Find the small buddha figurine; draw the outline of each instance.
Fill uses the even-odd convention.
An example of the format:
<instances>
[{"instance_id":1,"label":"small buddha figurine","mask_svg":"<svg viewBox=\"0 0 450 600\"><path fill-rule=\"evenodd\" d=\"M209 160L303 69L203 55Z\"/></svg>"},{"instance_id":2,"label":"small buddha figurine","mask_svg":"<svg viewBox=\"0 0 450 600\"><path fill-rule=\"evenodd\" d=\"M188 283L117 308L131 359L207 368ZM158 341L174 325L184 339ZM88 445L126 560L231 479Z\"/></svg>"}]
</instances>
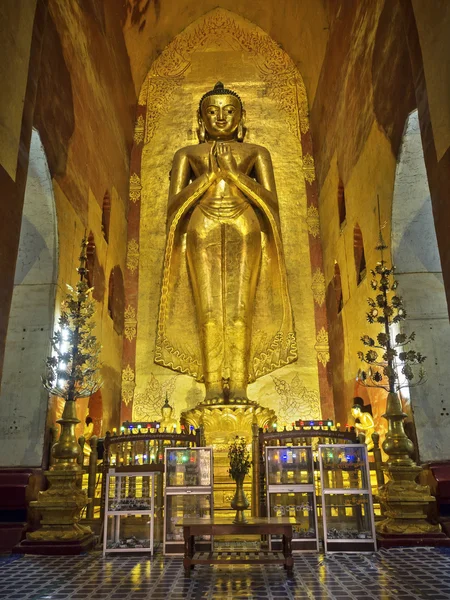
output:
<instances>
[{"instance_id":1,"label":"small buddha figurine","mask_svg":"<svg viewBox=\"0 0 450 600\"><path fill-rule=\"evenodd\" d=\"M170 432L178 432L178 424L176 420L172 417L173 409L170 405L168 401L167 395L165 402L161 409L162 418L160 424L160 431L165 432L163 431Z\"/></svg>"},{"instance_id":2,"label":"small buddha figurine","mask_svg":"<svg viewBox=\"0 0 450 600\"><path fill-rule=\"evenodd\" d=\"M205 384L205 404L248 404L247 385L262 376L297 360L297 345L283 252L276 186L270 154L266 148L253 143L245 143L245 113L242 102L237 93L219 82L201 97L198 110L199 144L181 148L175 154L171 168L167 223L167 238L155 352L155 363L191 376Z\"/></svg>"},{"instance_id":3,"label":"small buddha figurine","mask_svg":"<svg viewBox=\"0 0 450 600\"><path fill-rule=\"evenodd\" d=\"M355 397L351 412L352 416L355 420L355 430L357 434L363 433L365 436L365 440L368 450L373 450L373 444L372 435L375 431L375 424L369 407L365 407L363 399L359 397Z\"/></svg>"}]
</instances>

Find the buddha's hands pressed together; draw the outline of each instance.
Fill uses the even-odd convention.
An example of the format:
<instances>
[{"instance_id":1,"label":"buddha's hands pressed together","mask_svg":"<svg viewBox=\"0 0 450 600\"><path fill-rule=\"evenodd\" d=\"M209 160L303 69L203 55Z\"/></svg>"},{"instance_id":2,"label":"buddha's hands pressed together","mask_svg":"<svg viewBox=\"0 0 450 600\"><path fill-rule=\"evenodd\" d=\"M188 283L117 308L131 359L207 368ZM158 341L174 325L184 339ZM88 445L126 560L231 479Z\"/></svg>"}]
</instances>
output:
<instances>
[{"instance_id":1,"label":"buddha's hands pressed together","mask_svg":"<svg viewBox=\"0 0 450 600\"><path fill-rule=\"evenodd\" d=\"M214 141L210 148L209 152L208 161L208 176L210 180L215 180L219 174L220 171L216 156L216 149L217 143Z\"/></svg>"},{"instance_id":2,"label":"buddha's hands pressed together","mask_svg":"<svg viewBox=\"0 0 450 600\"><path fill-rule=\"evenodd\" d=\"M230 145L222 143L219 143L217 146L216 152L218 164L220 168L225 174L229 174L233 176L238 176L238 168L237 163L231 151Z\"/></svg>"}]
</instances>

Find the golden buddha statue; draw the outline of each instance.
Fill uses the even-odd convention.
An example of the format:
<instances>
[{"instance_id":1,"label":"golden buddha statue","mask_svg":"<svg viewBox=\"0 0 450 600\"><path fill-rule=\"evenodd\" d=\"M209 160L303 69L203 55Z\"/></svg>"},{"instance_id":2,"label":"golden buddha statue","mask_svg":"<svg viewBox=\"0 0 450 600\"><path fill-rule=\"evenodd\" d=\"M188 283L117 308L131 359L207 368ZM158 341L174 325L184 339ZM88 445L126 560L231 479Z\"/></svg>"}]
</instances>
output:
<instances>
[{"instance_id":1,"label":"golden buddha statue","mask_svg":"<svg viewBox=\"0 0 450 600\"><path fill-rule=\"evenodd\" d=\"M166 431L167 432L177 432L179 428L178 423L176 419L172 417L173 409L169 403L167 395L165 402L161 409L162 418L160 422L160 431L162 432Z\"/></svg>"},{"instance_id":2,"label":"golden buddha statue","mask_svg":"<svg viewBox=\"0 0 450 600\"><path fill-rule=\"evenodd\" d=\"M270 154L263 146L243 142L245 113L239 96L219 83L200 99L198 114L200 144L182 148L175 153L172 166L168 206L167 238L155 355L155 362L179 372L191 375L198 381L205 383L206 393L204 404L248 404L247 385L258 377L297 360L297 348L282 247L275 181ZM190 302L195 308L193 320L186 318L186 307ZM183 282L187 276L190 283L188 288Z\"/></svg>"},{"instance_id":3,"label":"golden buddha statue","mask_svg":"<svg viewBox=\"0 0 450 600\"><path fill-rule=\"evenodd\" d=\"M364 406L364 402L362 398L358 397L353 398L354 403L351 410L352 417L356 420L354 425L357 436L358 434L363 433L365 437L365 442L369 451L373 449L373 445L372 435L375 431L375 425L370 408Z\"/></svg>"}]
</instances>

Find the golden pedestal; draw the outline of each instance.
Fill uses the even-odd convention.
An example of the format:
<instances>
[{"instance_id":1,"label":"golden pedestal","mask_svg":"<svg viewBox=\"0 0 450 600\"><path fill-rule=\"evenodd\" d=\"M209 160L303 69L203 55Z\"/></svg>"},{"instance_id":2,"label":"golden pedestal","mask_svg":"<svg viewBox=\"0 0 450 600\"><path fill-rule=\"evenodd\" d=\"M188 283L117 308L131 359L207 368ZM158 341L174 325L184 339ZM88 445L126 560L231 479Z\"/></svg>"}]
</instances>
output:
<instances>
[{"instance_id":1,"label":"golden pedestal","mask_svg":"<svg viewBox=\"0 0 450 600\"><path fill-rule=\"evenodd\" d=\"M415 481L423 469L419 465L409 466L386 466L384 470L390 480L379 490L379 499L385 519L377 524L377 532L385 534L398 534L407 535L440 533L440 526L426 521L430 505L435 499L430 493L429 486L420 485Z\"/></svg>"},{"instance_id":2,"label":"golden pedestal","mask_svg":"<svg viewBox=\"0 0 450 600\"><path fill-rule=\"evenodd\" d=\"M49 489L39 492L38 500L30 502L30 506L37 510L42 516L40 529L26 534L27 538L14 550L20 553L47 554L79 554L93 547L95 540L92 530L88 525L80 525L80 515L84 507L91 502L85 491L81 489L81 479L84 473L79 463L82 452L75 435L75 427L79 420L76 415L75 401L67 400L65 405L62 417L57 422L61 424L61 433L58 442L53 446L52 451L55 462L45 474L49 484Z\"/></svg>"},{"instance_id":3,"label":"golden pedestal","mask_svg":"<svg viewBox=\"0 0 450 600\"><path fill-rule=\"evenodd\" d=\"M27 539L31 541L78 541L83 539L88 535L92 535L92 531L89 526L79 525L80 514L82 510L90 501L85 490L78 488L78 483L84 472L80 469L79 471L50 470L44 473L49 482L49 490L39 492L38 500L29 503L33 508L42 513L41 528L36 531L27 534Z\"/></svg>"},{"instance_id":4,"label":"golden pedestal","mask_svg":"<svg viewBox=\"0 0 450 600\"><path fill-rule=\"evenodd\" d=\"M276 416L273 410L262 407L255 403L250 403L239 405L226 404L208 405L199 404L194 408L181 414L181 423L188 427L192 425L196 428L203 428L206 445L214 447L214 511L222 514L229 513L230 517L235 515L230 505L236 490L235 482L230 478L228 471L229 466L228 451L228 445L236 436L243 437L251 444L252 436L252 426L255 422L259 427L271 426L276 420ZM252 495L252 472L245 478L244 491L249 499Z\"/></svg>"},{"instance_id":5,"label":"golden pedestal","mask_svg":"<svg viewBox=\"0 0 450 600\"><path fill-rule=\"evenodd\" d=\"M441 533L440 525L432 523L427 519L431 503L435 502L435 498L431 496L429 486L418 484L416 480L423 469L411 459L414 448L413 444L405 434L403 423L406 416L402 409L401 401L397 393L389 392L387 400L387 407L384 416L388 422L388 431L382 446L389 458L386 465L383 469L389 480L386 484L382 485L379 490L379 499L384 519L376 525L380 546L389 547L397 545L442 545L442 538L446 537Z\"/></svg>"}]
</instances>

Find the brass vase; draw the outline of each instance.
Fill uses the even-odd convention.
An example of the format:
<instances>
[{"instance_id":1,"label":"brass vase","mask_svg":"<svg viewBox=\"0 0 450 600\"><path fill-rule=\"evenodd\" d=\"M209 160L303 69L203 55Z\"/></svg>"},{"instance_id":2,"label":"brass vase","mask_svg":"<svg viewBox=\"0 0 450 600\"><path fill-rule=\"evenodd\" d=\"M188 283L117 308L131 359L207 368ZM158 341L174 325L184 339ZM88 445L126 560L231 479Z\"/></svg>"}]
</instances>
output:
<instances>
[{"instance_id":1,"label":"brass vase","mask_svg":"<svg viewBox=\"0 0 450 600\"><path fill-rule=\"evenodd\" d=\"M231 507L236 510L236 514L233 523L239 524L248 522L243 511L249 508L249 502L244 492L243 485L245 474L240 474L235 478L236 486L236 491L234 496L231 502Z\"/></svg>"}]
</instances>

